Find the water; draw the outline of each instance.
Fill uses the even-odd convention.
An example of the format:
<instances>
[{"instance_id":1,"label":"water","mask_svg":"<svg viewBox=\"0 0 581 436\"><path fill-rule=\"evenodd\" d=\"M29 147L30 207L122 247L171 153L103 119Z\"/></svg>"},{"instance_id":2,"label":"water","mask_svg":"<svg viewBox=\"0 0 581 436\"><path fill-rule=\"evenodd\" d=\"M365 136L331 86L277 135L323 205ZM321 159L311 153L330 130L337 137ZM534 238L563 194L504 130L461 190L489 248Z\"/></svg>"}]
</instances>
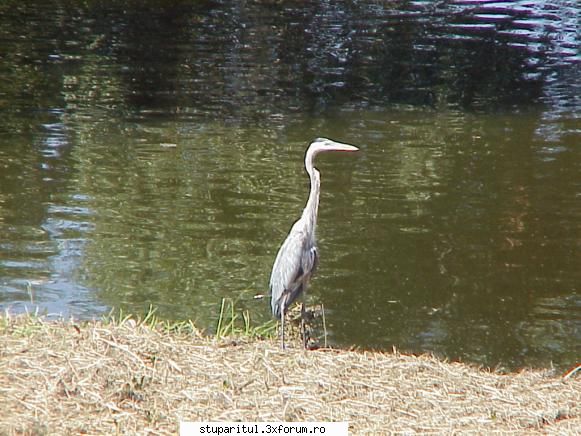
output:
<instances>
[{"instance_id":1,"label":"water","mask_svg":"<svg viewBox=\"0 0 581 436\"><path fill-rule=\"evenodd\" d=\"M0 8L0 111L0 308L14 312L38 310L78 318L97 317L114 307L141 314L152 304L163 318L195 320L200 326L213 330L222 297L231 297L258 322L269 320L269 304L252 297L265 293L275 253L307 200L308 180L301 164L310 139L324 135L360 146L359 155L321 157L322 189L318 232L321 263L306 301L325 304L331 343L340 346L425 352L492 366L569 366L578 361L581 349L580 245L581 199L579 7L575 2L414 2L398 10L373 2L306 2L299 8L277 3L149 3L139 8L43 2L8 3Z\"/></svg>"}]
</instances>

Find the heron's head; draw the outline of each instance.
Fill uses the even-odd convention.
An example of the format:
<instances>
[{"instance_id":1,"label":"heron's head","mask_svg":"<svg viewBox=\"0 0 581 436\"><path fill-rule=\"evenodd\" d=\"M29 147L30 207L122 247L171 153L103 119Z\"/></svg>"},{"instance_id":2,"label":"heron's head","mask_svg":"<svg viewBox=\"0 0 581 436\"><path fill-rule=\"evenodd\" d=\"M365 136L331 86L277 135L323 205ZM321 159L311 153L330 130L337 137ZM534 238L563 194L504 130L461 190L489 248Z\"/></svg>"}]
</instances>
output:
<instances>
[{"instance_id":1,"label":"heron's head","mask_svg":"<svg viewBox=\"0 0 581 436\"><path fill-rule=\"evenodd\" d=\"M307 149L305 157L305 167L308 173L311 174L314 167L314 159L319 153L326 152L354 152L360 150L356 147L348 144L342 143L326 138L316 138Z\"/></svg>"}]
</instances>

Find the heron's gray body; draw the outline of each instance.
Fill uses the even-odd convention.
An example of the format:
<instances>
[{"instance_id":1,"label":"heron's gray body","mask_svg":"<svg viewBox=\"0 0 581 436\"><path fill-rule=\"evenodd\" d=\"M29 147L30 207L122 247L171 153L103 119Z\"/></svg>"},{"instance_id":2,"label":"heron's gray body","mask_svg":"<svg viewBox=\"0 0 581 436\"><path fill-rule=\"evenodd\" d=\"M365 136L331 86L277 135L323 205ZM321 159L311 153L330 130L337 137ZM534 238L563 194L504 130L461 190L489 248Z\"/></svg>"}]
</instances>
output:
<instances>
[{"instance_id":1,"label":"heron's gray body","mask_svg":"<svg viewBox=\"0 0 581 436\"><path fill-rule=\"evenodd\" d=\"M294 223L286 239L280 248L275 259L270 279L271 305L272 312L275 317L282 320L282 345L284 349L284 317L289 306L307 289L308 283L318 264L318 253L316 243L316 229L320 188L320 173L314 166L314 159L317 154L328 151L358 151L356 147L346 144L339 143L325 138L317 138L310 144L305 156L305 168L310 178L311 183L309 197L300 219Z\"/></svg>"},{"instance_id":2,"label":"heron's gray body","mask_svg":"<svg viewBox=\"0 0 581 436\"><path fill-rule=\"evenodd\" d=\"M271 302L272 313L276 318L280 319L283 312L306 290L308 283L318 264L318 256L315 231L318 208L320 179L318 170L313 169L313 177L311 177L311 193L303 214L293 225L287 237L276 256L270 280ZM311 202L314 206L310 207Z\"/></svg>"}]
</instances>

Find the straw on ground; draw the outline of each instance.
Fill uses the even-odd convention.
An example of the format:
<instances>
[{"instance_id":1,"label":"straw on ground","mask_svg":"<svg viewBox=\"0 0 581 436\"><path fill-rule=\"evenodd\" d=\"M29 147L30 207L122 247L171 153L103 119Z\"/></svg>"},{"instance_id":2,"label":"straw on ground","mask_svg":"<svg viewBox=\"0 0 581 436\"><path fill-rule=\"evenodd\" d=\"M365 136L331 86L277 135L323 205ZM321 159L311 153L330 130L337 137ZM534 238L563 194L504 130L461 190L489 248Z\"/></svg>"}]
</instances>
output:
<instances>
[{"instance_id":1,"label":"straw on ground","mask_svg":"<svg viewBox=\"0 0 581 436\"><path fill-rule=\"evenodd\" d=\"M105 434L120 433L177 434L179 420L209 421L349 421L351 434L385 434L393 431L411 434L470 432L485 434L492 432L530 434L576 434L581 428L581 379L577 376L564 379L547 371L526 371L510 374L498 374L458 363L447 363L429 356L414 357L395 353L380 353L333 350L306 351L300 348L281 351L276 340L224 339L219 341L203 336L189 323L174 329L160 322L146 323L125 318L112 322L75 323L68 321L51 322L28 316L6 316L0 317L0 434Z\"/></svg>"}]
</instances>

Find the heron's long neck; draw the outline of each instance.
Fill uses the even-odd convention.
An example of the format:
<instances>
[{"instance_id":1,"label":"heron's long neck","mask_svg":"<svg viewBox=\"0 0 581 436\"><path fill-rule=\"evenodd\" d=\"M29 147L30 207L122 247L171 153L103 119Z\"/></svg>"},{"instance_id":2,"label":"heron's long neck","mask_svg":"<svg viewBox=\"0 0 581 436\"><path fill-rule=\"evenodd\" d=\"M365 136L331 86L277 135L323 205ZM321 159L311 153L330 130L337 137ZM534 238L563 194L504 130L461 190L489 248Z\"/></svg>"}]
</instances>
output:
<instances>
[{"instance_id":1,"label":"heron's long neck","mask_svg":"<svg viewBox=\"0 0 581 436\"><path fill-rule=\"evenodd\" d=\"M307 171L310 177L310 181L311 183L309 197L305 208L303 212L303 217L307 222L307 228L314 231L316 227L317 218L319 201L320 183L320 174L318 170L311 166L312 167L307 167Z\"/></svg>"}]
</instances>

